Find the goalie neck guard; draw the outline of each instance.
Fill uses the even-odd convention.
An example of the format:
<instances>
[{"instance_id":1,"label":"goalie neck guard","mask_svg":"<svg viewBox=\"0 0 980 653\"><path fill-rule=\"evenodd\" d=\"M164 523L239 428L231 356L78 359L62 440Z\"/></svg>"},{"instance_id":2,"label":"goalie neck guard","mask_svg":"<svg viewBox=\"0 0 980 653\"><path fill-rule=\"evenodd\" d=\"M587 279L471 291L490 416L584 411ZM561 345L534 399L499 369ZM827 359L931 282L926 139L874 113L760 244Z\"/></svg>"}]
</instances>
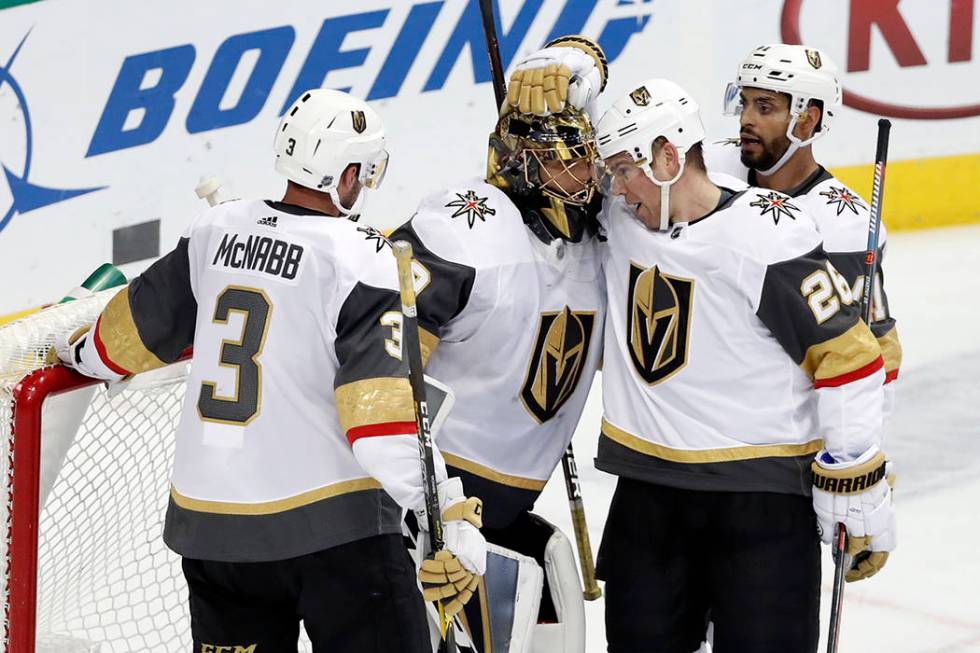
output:
<instances>
[{"instance_id":1,"label":"goalie neck guard","mask_svg":"<svg viewBox=\"0 0 980 653\"><path fill-rule=\"evenodd\" d=\"M588 115L569 106L561 112L544 117L509 112L501 117L489 140L487 181L505 192L519 209L525 222L537 237L547 243L555 239L578 242L594 231L595 219L602 204L593 175L594 167L598 160L594 129Z\"/></svg>"}]
</instances>

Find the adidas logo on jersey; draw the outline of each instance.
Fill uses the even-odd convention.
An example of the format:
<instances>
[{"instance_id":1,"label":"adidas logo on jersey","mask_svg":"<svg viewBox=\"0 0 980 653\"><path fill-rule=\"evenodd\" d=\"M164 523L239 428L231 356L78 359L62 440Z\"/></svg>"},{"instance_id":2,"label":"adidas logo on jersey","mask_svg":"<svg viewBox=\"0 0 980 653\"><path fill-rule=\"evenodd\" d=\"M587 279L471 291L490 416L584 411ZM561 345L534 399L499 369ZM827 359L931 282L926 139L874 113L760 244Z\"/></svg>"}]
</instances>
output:
<instances>
[{"instance_id":1,"label":"adidas logo on jersey","mask_svg":"<svg viewBox=\"0 0 980 653\"><path fill-rule=\"evenodd\" d=\"M277 216L269 216L258 219L256 224L273 227L277 227L278 220Z\"/></svg>"}]
</instances>

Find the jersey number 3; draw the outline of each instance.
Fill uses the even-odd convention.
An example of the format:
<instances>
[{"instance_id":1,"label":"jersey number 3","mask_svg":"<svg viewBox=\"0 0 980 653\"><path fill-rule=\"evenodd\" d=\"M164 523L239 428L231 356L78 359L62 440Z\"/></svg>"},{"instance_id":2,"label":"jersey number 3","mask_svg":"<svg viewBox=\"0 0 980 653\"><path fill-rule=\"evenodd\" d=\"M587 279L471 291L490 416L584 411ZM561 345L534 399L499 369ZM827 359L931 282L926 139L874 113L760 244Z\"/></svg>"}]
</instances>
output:
<instances>
[{"instance_id":1,"label":"jersey number 3","mask_svg":"<svg viewBox=\"0 0 980 653\"><path fill-rule=\"evenodd\" d=\"M243 426L248 424L260 413L262 378L262 370L258 360L265 342L272 306L270 300L262 290L237 286L228 286L218 295L213 322L227 325L230 313L237 312L243 314L243 326L239 340L223 340L218 365L236 370L236 382L234 395L230 397L218 396L216 382L203 381L198 400L198 413L203 420Z\"/></svg>"}]
</instances>

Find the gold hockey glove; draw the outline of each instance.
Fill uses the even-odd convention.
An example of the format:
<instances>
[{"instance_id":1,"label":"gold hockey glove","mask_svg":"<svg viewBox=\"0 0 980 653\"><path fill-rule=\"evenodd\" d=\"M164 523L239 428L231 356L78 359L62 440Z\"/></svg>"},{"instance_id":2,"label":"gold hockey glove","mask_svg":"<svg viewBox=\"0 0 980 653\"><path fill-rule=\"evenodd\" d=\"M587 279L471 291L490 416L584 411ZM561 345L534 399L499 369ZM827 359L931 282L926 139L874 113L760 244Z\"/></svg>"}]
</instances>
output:
<instances>
[{"instance_id":1,"label":"gold hockey glove","mask_svg":"<svg viewBox=\"0 0 980 653\"><path fill-rule=\"evenodd\" d=\"M594 41L583 36L572 35L555 39L544 48L525 58L516 68L509 83L507 105L521 113L545 116L559 112L568 104L582 111L605 88L608 66L603 49Z\"/></svg>"}]
</instances>

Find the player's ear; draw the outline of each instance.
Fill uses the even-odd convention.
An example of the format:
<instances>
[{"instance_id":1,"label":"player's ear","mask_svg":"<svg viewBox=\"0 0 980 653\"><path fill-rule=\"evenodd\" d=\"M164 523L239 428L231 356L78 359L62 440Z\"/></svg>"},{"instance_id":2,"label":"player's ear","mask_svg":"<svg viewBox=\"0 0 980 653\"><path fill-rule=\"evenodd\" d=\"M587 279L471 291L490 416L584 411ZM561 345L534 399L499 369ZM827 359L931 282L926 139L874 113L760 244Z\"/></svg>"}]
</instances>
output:
<instances>
[{"instance_id":1,"label":"player's ear","mask_svg":"<svg viewBox=\"0 0 980 653\"><path fill-rule=\"evenodd\" d=\"M810 138L815 131L820 121L822 113L821 108L811 103L800 115L796 122L794 129L794 135L802 140Z\"/></svg>"},{"instance_id":2,"label":"player's ear","mask_svg":"<svg viewBox=\"0 0 980 653\"><path fill-rule=\"evenodd\" d=\"M346 189L349 189L355 186L357 180L360 172L360 165L352 163L345 168L341 176L340 185Z\"/></svg>"}]
</instances>

